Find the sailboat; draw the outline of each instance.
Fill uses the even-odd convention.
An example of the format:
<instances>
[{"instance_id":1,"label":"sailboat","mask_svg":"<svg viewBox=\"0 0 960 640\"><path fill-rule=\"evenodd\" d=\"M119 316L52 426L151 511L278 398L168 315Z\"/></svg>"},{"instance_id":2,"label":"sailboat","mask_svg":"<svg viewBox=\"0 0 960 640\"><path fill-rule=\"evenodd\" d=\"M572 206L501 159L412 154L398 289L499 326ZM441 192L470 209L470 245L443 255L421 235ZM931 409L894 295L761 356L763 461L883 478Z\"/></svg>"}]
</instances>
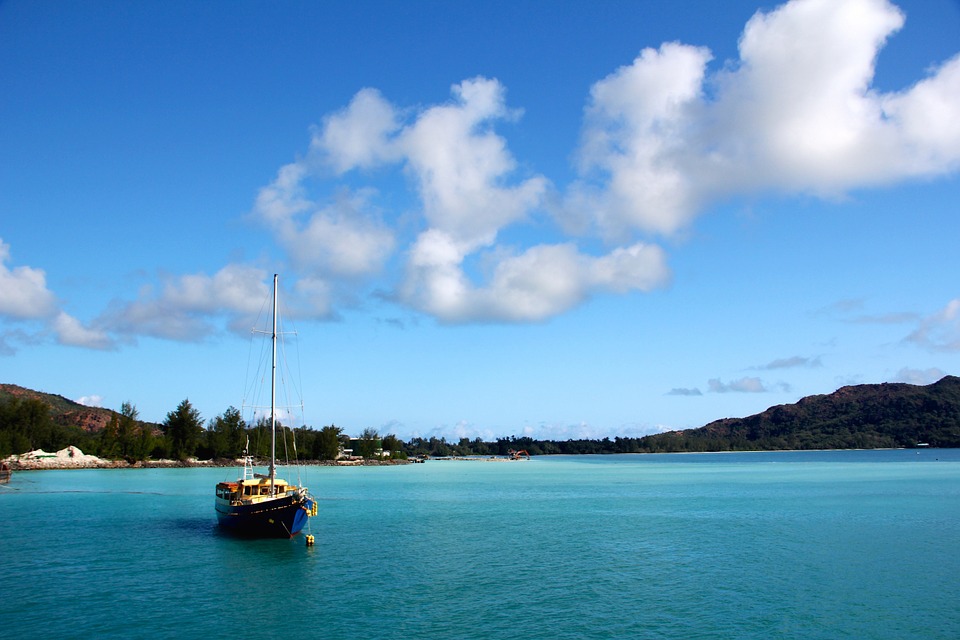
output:
<instances>
[{"instance_id":1,"label":"sailboat","mask_svg":"<svg viewBox=\"0 0 960 640\"><path fill-rule=\"evenodd\" d=\"M273 301L271 399L270 413L271 433L270 466L266 474L254 473L253 460L249 453L249 441L243 455L243 471L239 480L219 482L216 486L216 513L219 526L227 532L246 537L291 538L301 532L309 517L317 514L317 503L304 486L299 486L277 477L276 462L276 442L277 420L276 395L278 292L278 277L275 273L273 281ZM307 536L308 545L312 542L312 536Z\"/></svg>"}]
</instances>

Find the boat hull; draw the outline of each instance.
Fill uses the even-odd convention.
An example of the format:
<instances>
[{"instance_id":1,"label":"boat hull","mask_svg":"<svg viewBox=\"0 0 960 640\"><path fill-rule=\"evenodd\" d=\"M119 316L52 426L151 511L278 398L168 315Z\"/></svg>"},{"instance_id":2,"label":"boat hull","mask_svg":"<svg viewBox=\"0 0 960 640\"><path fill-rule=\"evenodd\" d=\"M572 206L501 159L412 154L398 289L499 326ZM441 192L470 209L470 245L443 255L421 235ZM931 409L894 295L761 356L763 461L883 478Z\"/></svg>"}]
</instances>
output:
<instances>
[{"instance_id":1,"label":"boat hull","mask_svg":"<svg viewBox=\"0 0 960 640\"><path fill-rule=\"evenodd\" d=\"M252 504L232 504L228 501L216 498L216 512L219 526L226 532L236 536L263 538L291 538L299 533L307 521L311 503L310 499L294 495L281 497Z\"/></svg>"}]
</instances>

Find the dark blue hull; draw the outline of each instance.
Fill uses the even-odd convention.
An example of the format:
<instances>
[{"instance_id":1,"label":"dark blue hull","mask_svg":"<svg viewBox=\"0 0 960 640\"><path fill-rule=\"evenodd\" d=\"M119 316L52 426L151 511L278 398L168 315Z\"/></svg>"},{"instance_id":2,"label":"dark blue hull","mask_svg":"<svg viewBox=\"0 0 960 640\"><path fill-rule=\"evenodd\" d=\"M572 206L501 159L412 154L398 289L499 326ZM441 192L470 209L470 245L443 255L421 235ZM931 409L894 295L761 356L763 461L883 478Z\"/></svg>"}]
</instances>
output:
<instances>
[{"instance_id":1,"label":"dark blue hull","mask_svg":"<svg viewBox=\"0 0 960 640\"><path fill-rule=\"evenodd\" d=\"M247 537L270 538L289 538L298 534L307 521L311 500L296 496L286 496L249 505L232 505L223 500L217 499L216 508L218 523L222 529L234 535Z\"/></svg>"}]
</instances>

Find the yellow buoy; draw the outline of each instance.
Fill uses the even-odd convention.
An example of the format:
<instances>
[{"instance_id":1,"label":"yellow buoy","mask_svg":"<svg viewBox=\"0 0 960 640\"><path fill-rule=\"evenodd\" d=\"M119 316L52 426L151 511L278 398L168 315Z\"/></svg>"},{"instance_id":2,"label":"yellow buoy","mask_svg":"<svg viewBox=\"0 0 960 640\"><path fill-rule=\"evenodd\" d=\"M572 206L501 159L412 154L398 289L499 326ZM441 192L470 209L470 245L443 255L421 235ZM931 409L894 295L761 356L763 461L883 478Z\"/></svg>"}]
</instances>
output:
<instances>
[{"instance_id":1,"label":"yellow buoy","mask_svg":"<svg viewBox=\"0 0 960 640\"><path fill-rule=\"evenodd\" d=\"M314 541L315 543L314 536L311 534L305 537L306 542L306 546L314 546Z\"/></svg>"}]
</instances>

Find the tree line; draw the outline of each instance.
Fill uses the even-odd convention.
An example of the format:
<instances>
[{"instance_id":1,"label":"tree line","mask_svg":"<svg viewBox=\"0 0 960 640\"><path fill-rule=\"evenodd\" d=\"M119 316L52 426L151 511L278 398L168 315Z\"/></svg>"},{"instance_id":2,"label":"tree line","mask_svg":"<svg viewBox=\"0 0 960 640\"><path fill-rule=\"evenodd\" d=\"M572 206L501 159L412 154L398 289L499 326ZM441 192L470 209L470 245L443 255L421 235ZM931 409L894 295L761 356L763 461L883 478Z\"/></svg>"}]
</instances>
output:
<instances>
[{"instance_id":1,"label":"tree line","mask_svg":"<svg viewBox=\"0 0 960 640\"><path fill-rule=\"evenodd\" d=\"M246 449L255 459L269 458L270 438L269 418L263 418L249 425L238 409L231 407L206 422L188 399L184 400L158 424L141 421L135 404L125 402L104 428L93 434L74 426L58 424L53 418L49 405L40 399L11 397L0 401L0 457L41 449L52 452L72 445L89 454L104 458L131 462L164 459L186 460L190 458L209 460L237 459ZM386 456L392 458L468 456L506 456L515 450L527 450L531 455L640 452L647 450L636 438L557 441L510 437L488 442L479 438L448 441L444 437L414 438L405 442L393 434L381 435L374 429L365 429L358 438L352 439L339 427L330 424L319 429L303 426L292 429L285 425L277 431L277 459L326 461L336 459L343 449L352 449L355 456L369 458Z\"/></svg>"},{"instance_id":2,"label":"tree line","mask_svg":"<svg viewBox=\"0 0 960 640\"><path fill-rule=\"evenodd\" d=\"M197 409L186 398L158 424L141 421L136 406L129 402L122 403L120 413L113 413L107 425L96 433L90 433L72 425L63 425L56 422L47 403L35 398L11 397L0 401L0 458L39 449L54 452L72 445L89 454L108 459L132 462L163 459L186 460L192 458L208 460L235 460L246 451L256 459L269 458L271 439L270 418L262 418L249 425L237 408L230 407L205 423ZM395 435L380 436L374 429L366 429L359 438L352 440L340 427L329 425L318 430L305 426L294 428L278 425L277 440L277 460L335 460L343 449L353 449L353 454L362 457L407 457L403 444Z\"/></svg>"},{"instance_id":3,"label":"tree line","mask_svg":"<svg viewBox=\"0 0 960 640\"><path fill-rule=\"evenodd\" d=\"M826 396L809 396L792 405L780 405L750 417L718 420L700 428L642 436L558 441L518 437L500 438L491 442L476 439L414 438L406 442L390 434L381 437L374 429L366 429L358 439L352 439L332 424L317 430L306 426L281 429L278 434L278 460L334 460L342 449L353 449L353 454L365 458L386 455L391 457L502 456L524 449L531 455L645 453L802 449L894 448L924 444L936 447L960 447L960 377L947 376L936 383L925 386L891 383L846 387ZM141 422L136 407L128 401L97 434L60 424L52 418L50 405L40 400L13 396L0 401L0 457L37 449L56 451L72 444L98 457L134 461L152 459L236 459L249 444L249 454L261 459L269 456L270 424L264 419L248 424L233 406L205 423L187 398L159 424Z\"/></svg>"}]
</instances>

